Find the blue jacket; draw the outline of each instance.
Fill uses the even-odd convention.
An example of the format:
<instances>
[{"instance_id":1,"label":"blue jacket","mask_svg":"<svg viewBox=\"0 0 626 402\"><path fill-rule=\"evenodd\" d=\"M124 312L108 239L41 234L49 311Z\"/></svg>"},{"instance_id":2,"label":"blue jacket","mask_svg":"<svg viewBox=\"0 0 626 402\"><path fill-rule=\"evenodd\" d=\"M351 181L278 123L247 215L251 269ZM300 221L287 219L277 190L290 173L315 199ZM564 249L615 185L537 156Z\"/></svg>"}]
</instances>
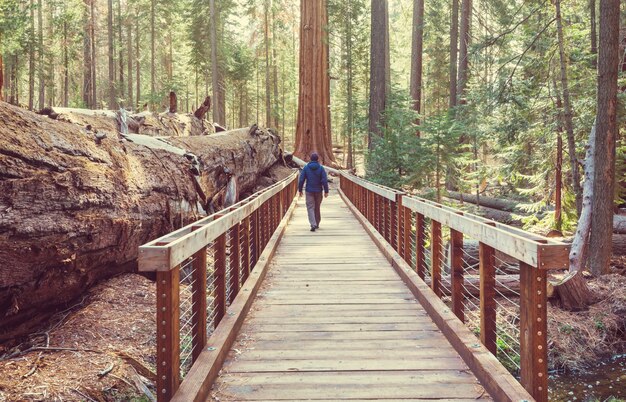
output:
<instances>
[{"instance_id":1,"label":"blue jacket","mask_svg":"<svg viewBox=\"0 0 626 402\"><path fill-rule=\"evenodd\" d=\"M322 192L322 186L325 193L329 193L327 174L323 166L316 161L310 161L302 170L299 179L298 189L301 193L306 180L306 192Z\"/></svg>"}]
</instances>

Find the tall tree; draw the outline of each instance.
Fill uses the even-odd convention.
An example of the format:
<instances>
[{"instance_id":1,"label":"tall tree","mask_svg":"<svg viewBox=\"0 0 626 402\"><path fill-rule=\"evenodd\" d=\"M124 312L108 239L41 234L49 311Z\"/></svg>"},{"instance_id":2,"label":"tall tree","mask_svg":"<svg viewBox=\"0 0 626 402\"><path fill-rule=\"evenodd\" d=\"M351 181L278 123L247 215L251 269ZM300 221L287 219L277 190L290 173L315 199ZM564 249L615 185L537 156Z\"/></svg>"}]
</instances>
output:
<instances>
[{"instance_id":1,"label":"tall tree","mask_svg":"<svg viewBox=\"0 0 626 402\"><path fill-rule=\"evenodd\" d=\"M96 40L96 32L95 27L96 23L95 2L97 0L90 0L90 26L91 48L91 87L91 100L93 108L97 108L97 73Z\"/></svg>"},{"instance_id":2,"label":"tall tree","mask_svg":"<svg viewBox=\"0 0 626 402\"><path fill-rule=\"evenodd\" d=\"M134 107L133 84L133 53L132 30L132 20L130 14L130 5L127 5L127 10L125 20L126 29L127 51L128 58L127 63L127 80L128 106L132 108Z\"/></svg>"},{"instance_id":3,"label":"tall tree","mask_svg":"<svg viewBox=\"0 0 626 402\"><path fill-rule=\"evenodd\" d=\"M589 0L590 22L590 52L593 57L592 62L592 66L595 68L597 65L597 40L596 17L596 0Z\"/></svg>"},{"instance_id":4,"label":"tall tree","mask_svg":"<svg viewBox=\"0 0 626 402\"><path fill-rule=\"evenodd\" d=\"M117 109L116 100L116 92L115 83L116 79L115 74L114 51L115 53L114 44L113 17L113 0L107 0L108 9L107 18L108 51L108 60L109 102L108 109Z\"/></svg>"},{"instance_id":5,"label":"tall tree","mask_svg":"<svg viewBox=\"0 0 626 402\"><path fill-rule=\"evenodd\" d=\"M91 94L92 66L91 41L92 41L91 32L90 6L91 0L84 0L83 5L84 5L83 14L83 78L82 97L85 107L90 108L94 107Z\"/></svg>"},{"instance_id":6,"label":"tall tree","mask_svg":"<svg viewBox=\"0 0 626 402\"><path fill-rule=\"evenodd\" d=\"M449 78L449 108L454 108L457 104L457 86L458 50L459 18L458 14L459 10L459 0L452 0L450 31L450 42L449 49L450 53Z\"/></svg>"},{"instance_id":7,"label":"tall tree","mask_svg":"<svg viewBox=\"0 0 626 402\"><path fill-rule=\"evenodd\" d=\"M386 100L390 90L389 53L388 7L388 0L372 0L371 5L371 24L370 79L369 112L368 145L370 151L374 146L373 136L382 136L383 115L386 105Z\"/></svg>"},{"instance_id":8,"label":"tall tree","mask_svg":"<svg viewBox=\"0 0 626 402\"><path fill-rule=\"evenodd\" d=\"M615 165L617 128L617 88L619 53L619 32L620 0L600 0L600 45L598 61L597 102L597 124L593 159L594 167L594 177L592 207L592 220L589 252L589 265L594 275L601 275L609 272L612 244L615 174Z\"/></svg>"},{"instance_id":9,"label":"tall tree","mask_svg":"<svg viewBox=\"0 0 626 402\"><path fill-rule=\"evenodd\" d=\"M468 52L471 41L472 4L472 0L462 0L460 30L459 35L460 39L459 56L459 61L457 87L457 92L456 96L457 102L464 102L465 90L467 84L469 71L469 52Z\"/></svg>"},{"instance_id":10,"label":"tall tree","mask_svg":"<svg viewBox=\"0 0 626 402\"><path fill-rule=\"evenodd\" d=\"M410 92L413 103L414 110L421 115L422 81L423 53L423 38L424 16L424 0L414 0L413 5L413 20L412 43L411 69L410 86ZM419 131L417 133L419 137Z\"/></svg>"},{"instance_id":11,"label":"tall tree","mask_svg":"<svg viewBox=\"0 0 626 402\"><path fill-rule=\"evenodd\" d=\"M118 50L119 76L119 88L117 88L122 99L124 98L125 85L124 82L124 68L125 68L123 56L123 52L124 46L123 47L122 29L123 25L121 8L122 10L121 0L117 0L117 27L118 39L117 46Z\"/></svg>"},{"instance_id":12,"label":"tall tree","mask_svg":"<svg viewBox=\"0 0 626 402\"><path fill-rule=\"evenodd\" d=\"M570 161L572 184L575 196L577 212L579 216L582 210L583 199L583 193L580 181L580 176L577 156L573 122L573 114L570 97L567 72L567 62L564 47L564 39L561 14L560 0L555 0L555 16L557 28L557 37L559 50L561 82L562 88L564 113L563 118L567 135L568 149Z\"/></svg>"},{"instance_id":13,"label":"tall tree","mask_svg":"<svg viewBox=\"0 0 626 402\"><path fill-rule=\"evenodd\" d=\"M272 126L272 115L270 81L270 56L269 29L270 0L264 0L264 34L265 56L265 98L266 120L266 126Z\"/></svg>"},{"instance_id":14,"label":"tall tree","mask_svg":"<svg viewBox=\"0 0 626 402\"><path fill-rule=\"evenodd\" d=\"M225 127L226 123L222 118L224 115L222 108L225 103L223 99L221 99L220 82L220 71L218 56L217 36L218 12L215 6L215 0L210 0L210 18L211 16L210 29L211 57L212 96L213 98L213 121Z\"/></svg>"},{"instance_id":15,"label":"tall tree","mask_svg":"<svg viewBox=\"0 0 626 402\"><path fill-rule=\"evenodd\" d=\"M29 110L33 110L34 105L34 101L35 59L35 48L36 46L34 38L35 38L35 19L34 12L35 8L34 4L34 0L30 0L30 29L28 45L29 47L29 77L28 106Z\"/></svg>"},{"instance_id":16,"label":"tall tree","mask_svg":"<svg viewBox=\"0 0 626 402\"><path fill-rule=\"evenodd\" d=\"M38 108L43 109L45 102L45 80L44 57L43 34L43 0L38 0L37 15L38 32L37 49L38 54L37 59L38 80L39 90L39 97Z\"/></svg>"},{"instance_id":17,"label":"tall tree","mask_svg":"<svg viewBox=\"0 0 626 402\"><path fill-rule=\"evenodd\" d=\"M332 149L332 143L330 121L330 83L328 71L328 45L327 30L328 20L326 0L315 1L301 0L300 5L301 12L300 27L300 59L298 113L296 136L295 155L308 161L310 153L314 151L319 154L321 163L334 166L335 161Z\"/></svg>"},{"instance_id":18,"label":"tall tree","mask_svg":"<svg viewBox=\"0 0 626 402\"><path fill-rule=\"evenodd\" d=\"M156 0L151 0L150 15L151 47L151 64L150 68L151 74L151 84L150 103L154 102L154 98L156 95L156 77L155 54L156 30L155 26L156 12Z\"/></svg>"}]
</instances>

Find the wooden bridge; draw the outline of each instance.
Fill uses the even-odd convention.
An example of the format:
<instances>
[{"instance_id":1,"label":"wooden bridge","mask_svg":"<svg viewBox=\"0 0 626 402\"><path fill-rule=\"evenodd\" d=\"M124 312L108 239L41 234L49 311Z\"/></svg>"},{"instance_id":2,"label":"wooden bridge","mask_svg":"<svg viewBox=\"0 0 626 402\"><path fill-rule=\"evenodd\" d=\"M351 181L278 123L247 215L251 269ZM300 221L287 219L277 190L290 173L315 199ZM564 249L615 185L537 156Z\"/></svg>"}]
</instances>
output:
<instances>
[{"instance_id":1,"label":"wooden bridge","mask_svg":"<svg viewBox=\"0 0 626 402\"><path fill-rule=\"evenodd\" d=\"M339 189L324 201L321 229L311 234L302 201L297 200L297 173L229 208L140 247L140 270L157 272L157 346L156 355L158 401L253 400L446 400L547 401L548 380L546 271L566 267L569 246L372 183L342 172ZM517 276L520 289L513 288L499 278Z\"/></svg>"}]
</instances>

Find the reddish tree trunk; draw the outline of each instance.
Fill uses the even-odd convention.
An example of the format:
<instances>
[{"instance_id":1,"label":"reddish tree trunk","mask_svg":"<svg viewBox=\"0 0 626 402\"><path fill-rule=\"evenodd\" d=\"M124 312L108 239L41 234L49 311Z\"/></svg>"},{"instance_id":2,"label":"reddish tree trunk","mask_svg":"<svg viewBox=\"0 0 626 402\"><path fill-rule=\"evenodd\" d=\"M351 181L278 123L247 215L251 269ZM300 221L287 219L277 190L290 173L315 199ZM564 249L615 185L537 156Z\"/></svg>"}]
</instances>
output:
<instances>
[{"instance_id":1,"label":"reddish tree trunk","mask_svg":"<svg viewBox=\"0 0 626 402\"><path fill-rule=\"evenodd\" d=\"M321 163L328 165L336 165L332 149L332 143L330 127L330 86L328 70L328 42L326 32L328 21L326 1L313 1L301 0L301 7L299 92L298 109L298 118L296 130L296 136L295 155L307 161L312 151L319 154Z\"/></svg>"},{"instance_id":2,"label":"reddish tree trunk","mask_svg":"<svg viewBox=\"0 0 626 402\"><path fill-rule=\"evenodd\" d=\"M413 19L412 55L411 62L411 70L410 93L413 100L413 108L419 115L421 112L422 82L422 74L423 64L422 60L423 52L423 36L424 14L424 0L414 0ZM419 126L419 117L416 122ZM419 130L416 135L420 135Z\"/></svg>"}]
</instances>

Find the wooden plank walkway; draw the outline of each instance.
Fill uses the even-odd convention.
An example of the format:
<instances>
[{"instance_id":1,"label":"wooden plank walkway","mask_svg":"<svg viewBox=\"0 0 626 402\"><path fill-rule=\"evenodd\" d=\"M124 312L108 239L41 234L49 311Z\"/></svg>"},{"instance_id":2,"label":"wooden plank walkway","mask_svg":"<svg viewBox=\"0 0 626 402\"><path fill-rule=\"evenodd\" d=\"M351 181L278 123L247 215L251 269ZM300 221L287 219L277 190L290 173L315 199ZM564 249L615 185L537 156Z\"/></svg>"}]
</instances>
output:
<instances>
[{"instance_id":1,"label":"wooden plank walkway","mask_svg":"<svg viewBox=\"0 0 626 402\"><path fill-rule=\"evenodd\" d=\"M269 272L212 391L212 400L226 401L243 400L387 400L434 400L465 401L486 400L490 398L477 380L398 276L338 195L334 193L323 202L321 229L314 233L310 233L303 198L299 204L280 244Z\"/></svg>"}]
</instances>

